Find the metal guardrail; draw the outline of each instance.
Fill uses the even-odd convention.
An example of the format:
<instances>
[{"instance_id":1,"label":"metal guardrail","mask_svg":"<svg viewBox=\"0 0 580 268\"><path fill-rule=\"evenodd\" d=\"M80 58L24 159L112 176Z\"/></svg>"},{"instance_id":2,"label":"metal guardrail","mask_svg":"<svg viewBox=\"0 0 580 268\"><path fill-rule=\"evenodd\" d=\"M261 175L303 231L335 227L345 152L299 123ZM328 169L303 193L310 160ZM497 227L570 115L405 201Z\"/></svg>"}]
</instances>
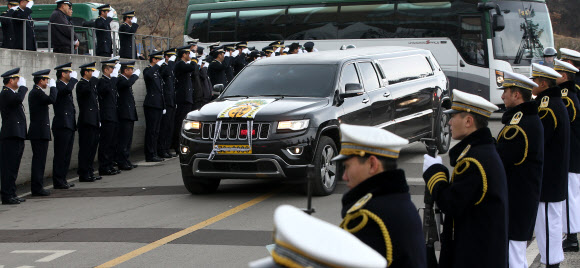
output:
<instances>
[{"instance_id":1,"label":"metal guardrail","mask_svg":"<svg viewBox=\"0 0 580 268\"><path fill-rule=\"evenodd\" d=\"M37 51L39 47L38 44L47 43L48 52L53 52L51 31L52 29L51 25L57 25L71 28L71 36L70 45L71 49L70 54L79 54L78 49L75 49L74 44L75 43L74 36L76 29L85 29L92 34L86 36L87 48L87 55L96 56L96 51L97 39L96 35L97 31L103 31L110 32L113 46L113 56L119 56L120 45L119 34L128 34L132 35L132 41L134 45L132 47L132 57L134 60L138 47L145 58L154 51L165 50L169 49L171 41L174 38L128 33L111 30L105 30L92 27L88 27L72 25L52 23L45 21L41 21L7 17L1 18L7 18L11 20L22 21L23 24L30 22L37 24L47 24L47 41L42 40L38 40L38 32L35 28ZM27 28L24 24L22 38L22 49L27 50L26 44L27 32ZM89 37L92 42L92 53L90 53L90 48ZM81 42L81 38L79 36L79 43ZM146 45L148 41L149 45Z\"/></svg>"}]
</instances>

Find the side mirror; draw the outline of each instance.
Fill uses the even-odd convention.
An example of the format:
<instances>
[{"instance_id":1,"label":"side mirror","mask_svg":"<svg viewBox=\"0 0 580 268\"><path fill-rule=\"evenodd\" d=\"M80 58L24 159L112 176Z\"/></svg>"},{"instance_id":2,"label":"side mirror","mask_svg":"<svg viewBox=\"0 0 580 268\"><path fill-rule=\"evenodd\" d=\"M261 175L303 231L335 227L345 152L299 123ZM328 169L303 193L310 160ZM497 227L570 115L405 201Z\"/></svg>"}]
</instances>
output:
<instances>
[{"instance_id":1,"label":"side mirror","mask_svg":"<svg viewBox=\"0 0 580 268\"><path fill-rule=\"evenodd\" d=\"M359 83L347 83L345 86L345 93L343 93L340 95L342 98L346 98L358 96L363 94L365 92L364 91L361 84Z\"/></svg>"},{"instance_id":2,"label":"side mirror","mask_svg":"<svg viewBox=\"0 0 580 268\"><path fill-rule=\"evenodd\" d=\"M499 14L494 14L493 16L493 20L492 25L493 31L503 31L505 27L505 23L503 15Z\"/></svg>"},{"instance_id":3,"label":"side mirror","mask_svg":"<svg viewBox=\"0 0 580 268\"><path fill-rule=\"evenodd\" d=\"M213 86L213 88L212 95L216 96L220 95L223 91L224 89L224 85L222 84L217 84Z\"/></svg>"}]
</instances>

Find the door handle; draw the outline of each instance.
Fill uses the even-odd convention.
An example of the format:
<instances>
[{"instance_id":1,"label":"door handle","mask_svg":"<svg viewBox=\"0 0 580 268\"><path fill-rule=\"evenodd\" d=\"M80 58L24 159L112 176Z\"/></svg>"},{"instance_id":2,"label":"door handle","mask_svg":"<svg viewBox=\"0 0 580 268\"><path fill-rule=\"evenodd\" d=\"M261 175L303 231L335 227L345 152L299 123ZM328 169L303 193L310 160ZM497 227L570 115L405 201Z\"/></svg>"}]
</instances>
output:
<instances>
[{"instance_id":1,"label":"door handle","mask_svg":"<svg viewBox=\"0 0 580 268\"><path fill-rule=\"evenodd\" d=\"M385 92L383 95L383 97L387 98L388 97L391 95L390 92Z\"/></svg>"},{"instance_id":2,"label":"door handle","mask_svg":"<svg viewBox=\"0 0 580 268\"><path fill-rule=\"evenodd\" d=\"M366 103L365 104L369 102L371 100L367 98L366 98L362 100L362 103Z\"/></svg>"}]
</instances>

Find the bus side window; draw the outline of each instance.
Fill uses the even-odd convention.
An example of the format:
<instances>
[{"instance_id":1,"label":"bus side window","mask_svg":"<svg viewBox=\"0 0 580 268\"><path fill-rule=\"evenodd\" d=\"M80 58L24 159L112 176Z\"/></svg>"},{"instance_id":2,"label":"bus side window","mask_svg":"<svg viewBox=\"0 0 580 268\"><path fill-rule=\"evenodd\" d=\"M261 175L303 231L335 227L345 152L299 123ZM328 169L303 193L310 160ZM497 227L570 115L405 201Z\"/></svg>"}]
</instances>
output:
<instances>
[{"instance_id":1,"label":"bus side window","mask_svg":"<svg viewBox=\"0 0 580 268\"><path fill-rule=\"evenodd\" d=\"M287 40L313 40L336 39L337 37L336 18L338 14L338 6L331 6L329 7L292 7L288 9L288 19L289 25L287 28Z\"/></svg>"},{"instance_id":2,"label":"bus side window","mask_svg":"<svg viewBox=\"0 0 580 268\"><path fill-rule=\"evenodd\" d=\"M464 60L469 63L473 65L486 66L485 47L483 40L481 20L481 16L471 16L469 17L462 17L461 20L460 48L458 48Z\"/></svg>"},{"instance_id":3,"label":"bus side window","mask_svg":"<svg viewBox=\"0 0 580 268\"><path fill-rule=\"evenodd\" d=\"M242 10L239 12L237 32L237 39L240 40L251 41L274 40L285 40L286 16L286 9L266 9L264 10Z\"/></svg>"},{"instance_id":4,"label":"bus side window","mask_svg":"<svg viewBox=\"0 0 580 268\"><path fill-rule=\"evenodd\" d=\"M210 15L209 40L209 42L226 41L232 41L236 40L235 36L235 32L237 12L211 12Z\"/></svg>"},{"instance_id":5,"label":"bus side window","mask_svg":"<svg viewBox=\"0 0 580 268\"><path fill-rule=\"evenodd\" d=\"M208 13L192 13L189 19L187 32L189 37L196 39L200 39L203 43L208 41L207 37L209 22L208 17Z\"/></svg>"}]
</instances>

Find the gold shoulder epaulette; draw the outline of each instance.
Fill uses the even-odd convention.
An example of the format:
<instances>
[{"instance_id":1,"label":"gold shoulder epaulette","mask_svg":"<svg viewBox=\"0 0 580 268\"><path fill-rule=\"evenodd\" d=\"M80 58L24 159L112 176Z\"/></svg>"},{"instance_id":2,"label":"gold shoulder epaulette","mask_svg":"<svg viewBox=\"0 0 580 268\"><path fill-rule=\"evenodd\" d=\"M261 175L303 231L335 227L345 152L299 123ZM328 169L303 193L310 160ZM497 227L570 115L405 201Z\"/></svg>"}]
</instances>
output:
<instances>
[{"instance_id":1,"label":"gold shoulder epaulette","mask_svg":"<svg viewBox=\"0 0 580 268\"><path fill-rule=\"evenodd\" d=\"M347 212L347 214L351 214L355 212L356 212L362 208L371 200L373 195L370 193L367 194L356 202Z\"/></svg>"},{"instance_id":2,"label":"gold shoulder epaulette","mask_svg":"<svg viewBox=\"0 0 580 268\"><path fill-rule=\"evenodd\" d=\"M544 108L548 107L550 98L548 97L550 96L544 96L541 100L540 108Z\"/></svg>"},{"instance_id":3,"label":"gold shoulder epaulette","mask_svg":"<svg viewBox=\"0 0 580 268\"><path fill-rule=\"evenodd\" d=\"M480 204L483 200L484 199L488 189L487 178L486 173L483 167L480 162L476 159L471 157L467 157L467 158L460 160L462 161L457 161L457 165L456 163L451 180L451 182L453 182L455 178L456 175L460 175L467 171L472 164L476 166L478 169L481 175L482 179L482 194L481 198L474 204L476 205Z\"/></svg>"},{"instance_id":4,"label":"gold shoulder epaulette","mask_svg":"<svg viewBox=\"0 0 580 268\"><path fill-rule=\"evenodd\" d=\"M519 123L523 116L523 113L520 111L513 115L511 122L510 120L510 125L517 125Z\"/></svg>"},{"instance_id":5,"label":"gold shoulder epaulette","mask_svg":"<svg viewBox=\"0 0 580 268\"><path fill-rule=\"evenodd\" d=\"M459 161L461 159L467 154L471 147L471 145L468 145L459 156L456 161Z\"/></svg>"},{"instance_id":6,"label":"gold shoulder epaulette","mask_svg":"<svg viewBox=\"0 0 580 268\"><path fill-rule=\"evenodd\" d=\"M514 164L515 165L519 165L523 163L526 159L528 154L528 149L529 145L528 138L526 133L521 127L516 124L512 124L512 125L504 127L498 136L497 140L498 142L502 139L508 140L508 141L512 140L520 133L521 133L525 143L523 156L522 160ZM508 133L510 130L514 130L513 134L509 135L508 137Z\"/></svg>"}]
</instances>

